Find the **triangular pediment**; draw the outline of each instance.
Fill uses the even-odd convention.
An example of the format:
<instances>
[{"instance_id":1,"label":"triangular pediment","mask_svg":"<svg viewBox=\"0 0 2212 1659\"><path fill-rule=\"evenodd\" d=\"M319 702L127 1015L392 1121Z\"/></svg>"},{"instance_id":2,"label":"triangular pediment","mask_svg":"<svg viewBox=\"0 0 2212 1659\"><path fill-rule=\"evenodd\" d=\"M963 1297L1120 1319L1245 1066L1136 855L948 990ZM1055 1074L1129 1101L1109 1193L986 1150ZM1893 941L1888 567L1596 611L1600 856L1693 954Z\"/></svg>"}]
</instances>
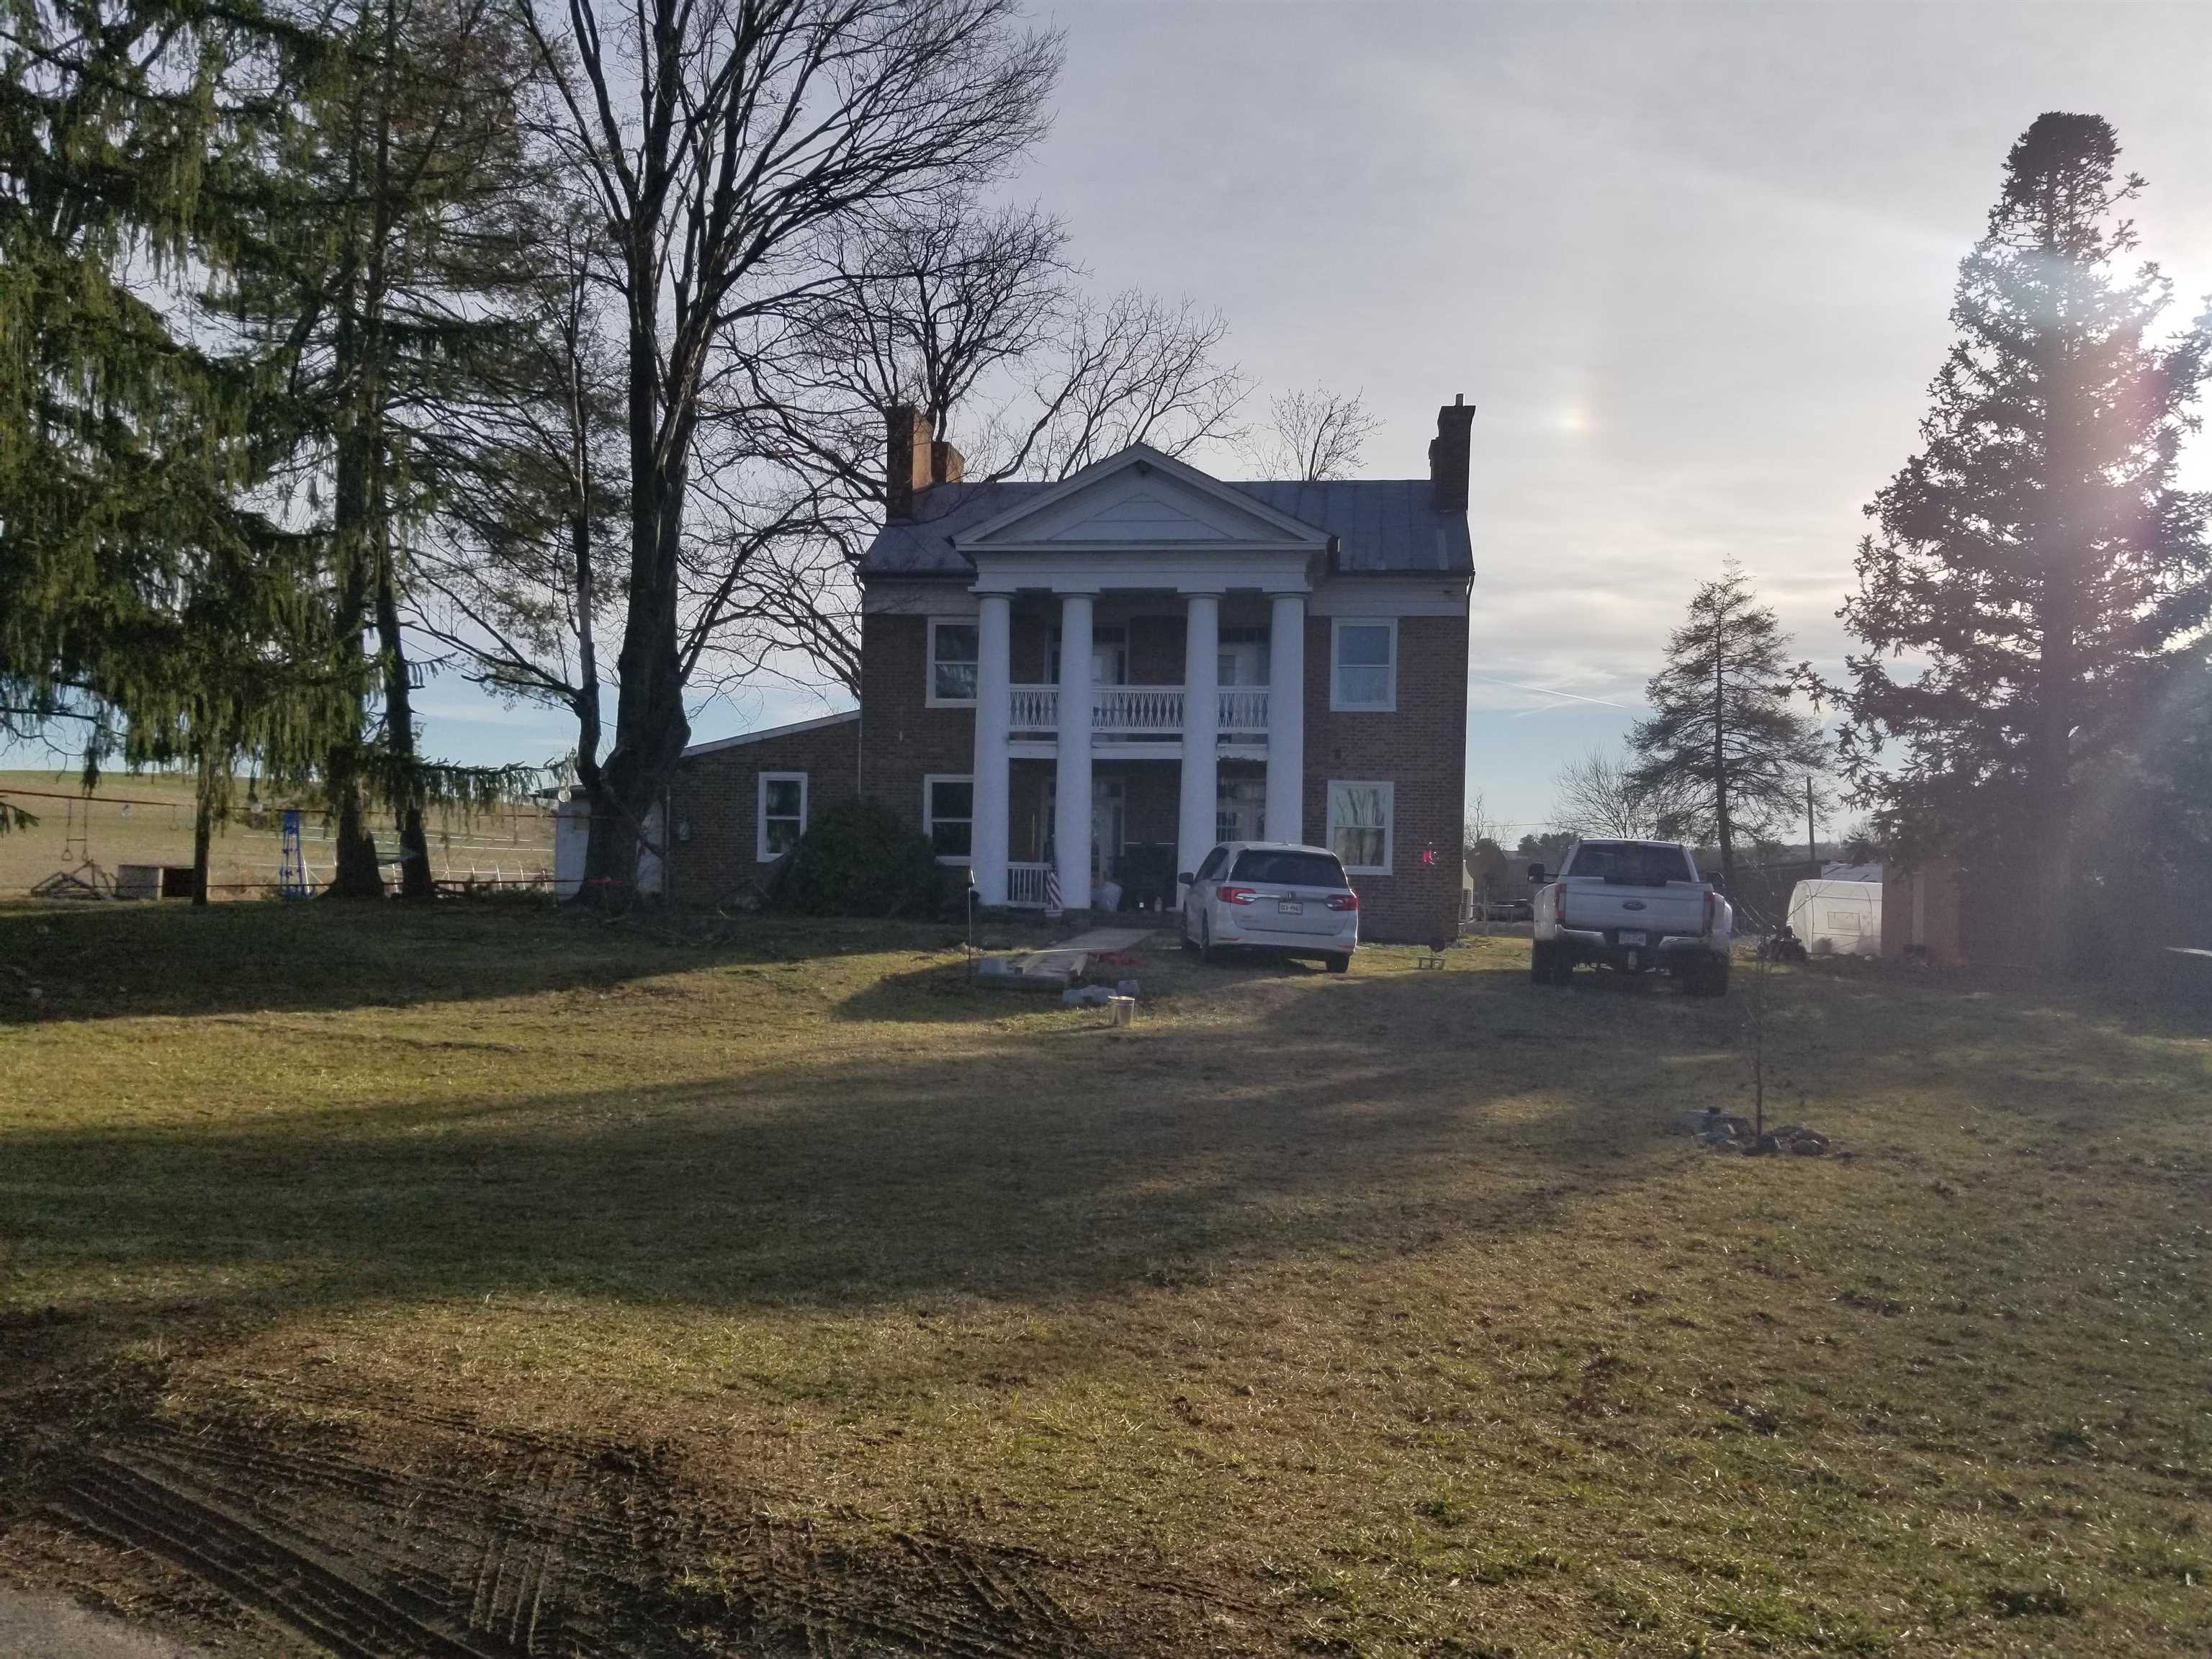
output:
<instances>
[{"instance_id":1,"label":"triangular pediment","mask_svg":"<svg viewBox=\"0 0 2212 1659\"><path fill-rule=\"evenodd\" d=\"M1327 532L1265 506L1233 486L1140 445L1098 463L955 539L963 552L1024 550L1204 546L1212 549L1320 549L1327 544Z\"/></svg>"}]
</instances>

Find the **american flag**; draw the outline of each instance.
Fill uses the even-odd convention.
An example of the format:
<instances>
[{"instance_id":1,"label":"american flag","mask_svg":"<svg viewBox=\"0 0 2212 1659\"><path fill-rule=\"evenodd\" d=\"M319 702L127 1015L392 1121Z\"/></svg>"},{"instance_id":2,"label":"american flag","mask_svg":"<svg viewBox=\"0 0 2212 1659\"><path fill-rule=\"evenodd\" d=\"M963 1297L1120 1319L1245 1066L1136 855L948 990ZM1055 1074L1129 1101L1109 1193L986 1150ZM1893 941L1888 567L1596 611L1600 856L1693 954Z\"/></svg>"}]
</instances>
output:
<instances>
[{"instance_id":1,"label":"american flag","mask_svg":"<svg viewBox=\"0 0 2212 1659\"><path fill-rule=\"evenodd\" d=\"M1058 915L1063 913L1061 892L1056 867L1048 869L1046 878L1046 911L1048 915Z\"/></svg>"}]
</instances>

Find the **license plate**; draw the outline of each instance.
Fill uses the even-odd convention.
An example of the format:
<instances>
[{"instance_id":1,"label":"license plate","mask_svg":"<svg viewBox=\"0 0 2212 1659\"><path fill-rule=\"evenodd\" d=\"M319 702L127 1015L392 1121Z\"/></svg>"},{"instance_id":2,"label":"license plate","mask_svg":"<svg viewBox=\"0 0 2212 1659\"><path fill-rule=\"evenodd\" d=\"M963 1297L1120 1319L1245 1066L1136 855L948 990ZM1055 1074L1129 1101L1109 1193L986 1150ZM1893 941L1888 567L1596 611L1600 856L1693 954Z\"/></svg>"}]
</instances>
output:
<instances>
[{"instance_id":1,"label":"license plate","mask_svg":"<svg viewBox=\"0 0 2212 1659\"><path fill-rule=\"evenodd\" d=\"M1279 901L1279 914L1291 915L1302 915L1304 908L1301 901L1285 899Z\"/></svg>"},{"instance_id":2,"label":"license plate","mask_svg":"<svg viewBox=\"0 0 2212 1659\"><path fill-rule=\"evenodd\" d=\"M1648 938L1646 933L1624 931L1619 933L1619 944L1624 947L1633 946L1638 947L1648 945Z\"/></svg>"}]
</instances>

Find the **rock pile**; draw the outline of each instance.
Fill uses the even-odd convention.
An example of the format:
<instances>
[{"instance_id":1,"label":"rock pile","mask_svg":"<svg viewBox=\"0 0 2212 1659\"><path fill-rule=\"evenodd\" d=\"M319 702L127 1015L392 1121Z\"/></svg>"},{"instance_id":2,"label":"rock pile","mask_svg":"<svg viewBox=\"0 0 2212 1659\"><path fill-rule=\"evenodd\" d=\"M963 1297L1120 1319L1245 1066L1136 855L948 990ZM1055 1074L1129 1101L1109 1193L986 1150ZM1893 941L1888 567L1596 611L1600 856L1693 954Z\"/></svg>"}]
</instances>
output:
<instances>
[{"instance_id":1,"label":"rock pile","mask_svg":"<svg viewBox=\"0 0 2212 1659\"><path fill-rule=\"evenodd\" d=\"M1753 1156L1786 1153L1802 1156L1819 1156L1829 1152L1830 1141L1824 1133L1809 1127L1794 1123L1780 1125L1761 1136L1749 1119L1723 1112L1717 1106L1700 1113L1687 1115L1682 1122L1700 1145L1712 1150Z\"/></svg>"}]
</instances>

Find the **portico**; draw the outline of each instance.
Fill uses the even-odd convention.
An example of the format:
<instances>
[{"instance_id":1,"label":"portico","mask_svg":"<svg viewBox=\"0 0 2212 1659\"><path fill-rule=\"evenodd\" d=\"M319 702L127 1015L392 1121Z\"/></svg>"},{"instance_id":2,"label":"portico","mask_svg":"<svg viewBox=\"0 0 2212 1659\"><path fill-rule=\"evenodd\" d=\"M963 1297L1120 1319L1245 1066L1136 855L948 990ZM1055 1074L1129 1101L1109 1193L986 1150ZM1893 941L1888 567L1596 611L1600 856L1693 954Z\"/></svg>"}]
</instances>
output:
<instances>
[{"instance_id":1,"label":"portico","mask_svg":"<svg viewBox=\"0 0 2212 1659\"><path fill-rule=\"evenodd\" d=\"M1267 838L1303 840L1304 640L1308 599L1327 557L1328 536L1168 458L1139 448L1086 471L953 541L976 572L970 588L976 603L971 870L982 903L1040 904L1048 872L1066 909L1093 904L1094 766L1104 760L1177 765L1176 869L1192 870L1216 841L1221 762L1256 760L1264 765ZM1010 860L1011 764L1017 759L1050 759L1053 767L1051 860ZM1181 623L1181 673L1130 683L1127 618ZM1017 610L1048 618L1054 640L1045 681L1016 681L1013 666Z\"/></svg>"}]
</instances>

